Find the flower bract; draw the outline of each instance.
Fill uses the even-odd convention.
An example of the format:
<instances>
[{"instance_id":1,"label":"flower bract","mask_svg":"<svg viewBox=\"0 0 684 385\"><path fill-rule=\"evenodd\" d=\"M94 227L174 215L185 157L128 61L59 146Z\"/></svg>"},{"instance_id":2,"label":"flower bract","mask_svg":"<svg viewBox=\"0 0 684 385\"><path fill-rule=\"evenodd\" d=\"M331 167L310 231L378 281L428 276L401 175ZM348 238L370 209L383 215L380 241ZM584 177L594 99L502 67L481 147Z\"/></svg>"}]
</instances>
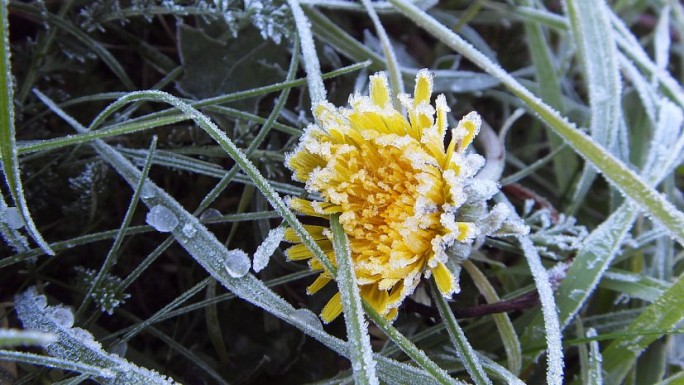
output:
<instances>
[{"instance_id":1,"label":"flower bract","mask_svg":"<svg viewBox=\"0 0 684 385\"><path fill-rule=\"evenodd\" d=\"M351 95L348 108L337 108L326 102L314 107L316 122L306 129L296 150L287 156L286 165L293 171L294 179L303 182L313 199L290 198L290 207L300 214L325 218L337 213L350 243L351 255L361 295L371 306L388 319L394 319L403 300L414 291L421 278L433 276L442 295L449 297L459 289L454 274L448 267L448 249L458 243L469 244L479 233L476 222L458 219L459 208L471 200L469 193L474 174L483 166L484 159L476 154L467 154L466 150L479 130L481 121L478 113L472 112L462 118L455 128L448 130L449 107L443 94L431 103L433 83L430 72L422 69L417 75L414 95L399 94L398 98L407 114L397 111L393 106L386 74L380 73L370 76L369 95ZM332 280L332 276L292 231L287 230L284 238L295 244L286 251L289 260L308 260L310 268L322 272L307 290L309 294L316 293ZM331 232L326 226L310 225L305 228L331 260L335 264ZM328 323L343 311L338 292L330 299L320 315Z\"/></svg>"}]
</instances>

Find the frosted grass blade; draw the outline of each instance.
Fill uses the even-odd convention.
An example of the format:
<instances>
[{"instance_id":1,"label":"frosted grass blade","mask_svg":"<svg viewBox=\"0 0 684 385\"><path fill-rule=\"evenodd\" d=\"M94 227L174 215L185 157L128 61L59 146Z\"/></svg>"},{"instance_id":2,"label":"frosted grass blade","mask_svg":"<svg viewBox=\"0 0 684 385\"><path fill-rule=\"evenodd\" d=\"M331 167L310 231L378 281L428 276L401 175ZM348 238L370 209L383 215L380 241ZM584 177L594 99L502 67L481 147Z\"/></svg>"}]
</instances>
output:
<instances>
[{"instance_id":1,"label":"frosted grass blade","mask_svg":"<svg viewBox=\"0 0 684 385\"><path fill-rule=\"evenodd\" d=\"M604 0L595 1L591 0L567 0L563 2L574 41L577 47L583 70L586 86L588 90L591 113L590 133L595 142L610 151L616 142L621 115L621 87L617 56L617 50L615 41L607 12L607 5ZM582 203L596 175L596 171L590 164L586 164L575 189L569 212L574 213Z\"/></svg>"},{"instance_id":2,"label":"frosted grass blade","mask_svg":"<svg viewBox=\"0 0 684 385\"><path fill-rule=\"evenodd\" d=\"M60 306L48 306L46 297L37 293L34 286L15 296L15 304L18 317L26 329L57 334L58 340L45 347L50 355L58 358L78 361L78 363L96 367L99 371L94 374L100 383L113 385L122 384L155 384L162 385L177 384L174 381L153 371L134 365L118 355L104 351L100 343L94 340L92 335L84 329L73 327L74 317L70 309Z\"/></svg>"},{"instance_id":3,"label":"frosted grass blade","mask_svg":"<svg viewBox=\"0 0 684 385\"><path fill-rule=\"evenodd\" d=\"M54 252L43 238L32 219L23 191L16 142L14 120L14 96L10 55L8 12L8 0L1 0L0 5L0 55L3 55L0 59L0 157L4 178L14 202L19 210L28 232L37 244L49 255L54 255Z\"/></svg>"},{"instance_id":4,"label":"frosted grass blade","mask_svg":"<svg viewBox=\"0 0 684 385\"><path fill-rule=\"evenodd\" d=\"M81 362L59 358L49 357L31 353L5 350L0 350L0 361L22 362L27 364L31 364L81 373L96 377L107 379L114 377L114 373L110 370L91 365L85 364Z\"/></svg>"},{"instance_id":5,"label":"frosted grass blade","mask_svg":"<svg viewBox=\"0 0 684 385\"><path fill-rule=\"evenodd\" d=\"M598 341L594 341L589 342L590 346L588 369L588 385L604 385L603 379L602 360L601 353L599 349ZM586 334L586 338L594 338L598 335L595 329L589 329Z\"/></svg>"},{"instance_id":6,"label":"frosted grass blade","mask_svg":"<svg viewBox=\"0 0 684 385\"><path fill-rule=\"evenodd\" d=\"M12 329L0 329L0 347L25 346L46 346L56 341L57 340L57 336L51 333Z\"/></svg>"},{"instance_id":7,"label":"frosted grass blade","mask_svg":"<svg viewBox=\"0 0 684 385\"><path fill-rule=\"evenodd\" d=\"M312 107L327 100L327 93L322 81L320 65L316 51L311 28L311 24L301 7L299 0L288 0L298 33L298 38L300 39L304 64L307 75L307 79L309 90L311 97Z\"/></svg>"},{"instance_id":8,"label":"frosted grass blade","mask_svg":"<svg viewBox=\"0 0 684 385\"><path fill-rule=\"evenodd\" d=\"M350 346L352 367L355 383L361 385L379 385L375 370L375 363L372 356L372 350L363 311L359 288L355 273L348 239L339 221L339 216L333 215L330 221L331 228L333 235L333 245L338 266L337 284L341 295L348 342Z\"/></svg>"},{"instance_id":9,"label":"frosted grass blade","mask_svg":"<svg viewBox=\"0 0 684 385\"><path fill-rule=\"evenodd\" d=\"M525 28L528 45L536 72L536 79L540 86L540 95L542 99L561 114L565 112L563 97L560 87L561 83L558 76L551 49L544 35L541 24L535 20L525 20ZM564 193L568 188L572 180L574 172L579 166L576 156L568 150L566 150L557 154L553 161L554 175L560 191ZM554 151L560 148L565 143L551 129L547 128L550 143ZM524 0L523 5L532 6L532 0Z\"/></svg>"},{"instance_id":10,"label":"frosted grass blade","mask_svg":"<svg viewBox=\"0 0 684 385\"><path fill-rule=\"evenodd\" d=\"M470 60L496 78L527 105L537 113L540 118L557 132L574 150L597 168L613 186L640 205L656 220L669 230L680 244L684 244L684 215L673 204L669 202L605 148L595 142L588 136L576 128L557 112L534 95L503 69L494 63L454 33L421 10L404 0L388 0L394 5L406 16L425 29L438 39Z\"/></svg>"},{"instance_id":11,"label":"frosted grass blade","mask_svg":"<svg viewBox=\"0 0 684 385\"><path fill-rule=\"evenodd\" d=\"M433 277L430 281L432 296L437 306L440 315L458 355L475 385L492 385L491 381L486 374L475 351L470 344L462 329L458 323L446 300L442 295Z\"/></svg>"}]
</instances>

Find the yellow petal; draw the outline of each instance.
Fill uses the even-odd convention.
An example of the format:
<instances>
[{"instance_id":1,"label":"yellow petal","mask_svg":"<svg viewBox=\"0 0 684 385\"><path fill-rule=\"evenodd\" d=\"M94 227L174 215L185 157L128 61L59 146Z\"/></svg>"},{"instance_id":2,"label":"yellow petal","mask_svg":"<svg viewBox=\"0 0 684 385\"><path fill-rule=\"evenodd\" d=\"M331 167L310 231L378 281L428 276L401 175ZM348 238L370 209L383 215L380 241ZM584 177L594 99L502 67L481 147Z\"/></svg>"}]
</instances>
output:
<instances>
[{"instance_id":1,"label":"yellow petal","mask_svg":"<svg viewBox=\"0 0 684 385\"><path fill-rule=\"evenodd\" d=\"M466 240L471 237L472 230L471 223L463 222L457 222L457 227L459 231L459 233L456 238L457 240L462 242Z\"/></svg>"},{"instance_id":2,"label":"yellow petal","mask_svg":"<svg viewBox=\"0 0 684 385\"><path fill-rule=\"evenodd\" d=\"M459 132L461 137L460 138L457 151L462 152L470 145L473 139L477 134L480 130L481 120L480 116L475 112L471 112L462 118L458 125L457 129Z\"/></svg>"},{"instance_id":3,"label":"yellow petal","mask_svg":"<svg viewBox=\"0 0 684 385\"><path fill-rule=\"evenodd\" d=\"M309 233L314 240L322 240L328 238L324 234L326 227L311 225L304 225L305 230ZM285 231L284 236L284 240L288 242L295 243L299 243L302 241L292 228L287 227Z\"/></svg>"},{"instance_id":4,"label":"yellow petal","mask_svg":"<svg viewBox=\"0 0 684 385\"><path fill-rule=\"evenodd\" d=\"M286 164L294 173L294 178L299 181L305 182L313 170L320 167L320 168L324 167L326 163L324 159L305 150L299 150L286 159Z\"/></svg>"},{"instance_id":5,"label":"yellow petal","mask_svg":"<svg viewBox=\"0 0 684 385\"><path fill-rule=\"evenodd\" d=\"M387 291L382 290L378 290L377 285L371 284L373 285L366 285L361 287L361 295L378 313L382 314L387 312L387 307L389 296Z\"/></svg>"},{"instance_id":6,"label":"yellow petal","mask_svg":"<svg viewBox=\"0 0 684 385\"><path fill-rule=\"evenodd\" d=\"M432 92L433 84L432 76L427 69L423 69L418 72L416 79L416 82L414 96L414 107L422 103L429 103Z\"/></svg>"},{"instance_id":7,"label":"yellow petal","mask_svg":"<svg viewBox=\"0 0 684 385\"><path fill-rule=\"evenodd\" d=\"M391 322L395 320L398 314L398 308L392 308L388 313L384 315L384 318Z\"/></svg>"},{"instance_id":8,"label":"yellow petal","mask_svg":"<svg viewBox=\"0 0 684 385\"><path fill-rule=\"evenodd\" d=\"M453 292L455 286L454 283L454 277L448 269L443 263L439 262L437 266L431 270L434 275L435 280L440 291L445 297L450 297Z\"/></svg>"},{"instance_id":9,"label":"yellow petal","mask_svg":"<svg viewBox=\"0 0 684 385\"><path fill-rule=\"evenodd\" d=\"M312 216L327 218L331 214L337 213L341 211L341 208L337 205L325 202L318 202L314 203L311 201L299 198L290 198L288 202L291 209L302 214Z\"/></svg>"},{"instance_id":10,"label":"yellow petal","mask_svg":"<svg viewBox=\"0 0 684 385\"><path fill-rule=\"evenodd\" d=\"M342 309L341 296L339 292L332 297L324 307L321 312L321 316L325 324L332 322L336 318L342 313Z\"/></svg>"},{"instance_id":11,"label":"yellow petal","mask_svg":"<svg viewBox=\"0 0 684 385\"><path fill-rule=\"evenodd\" d=\"M387 77L384 72L381 72L370 76L370 82L369 89L371 98L374 103L375 104L380 107L385 107L389 103L390 99L390 94Z\"/></svg>"},{"instance_id":12,"label":"yellow petal","mask_svg":"<svg viewBox=\"0 0 684 385\"><path fill-rule=\"evenodd\" d=\"M285 253L289 261L298 261L308 259L313 257L313 255L309 249L305 245L301 244L297 244L285 250Z\"/></svg>"},{"instance_id":13,"label":"yellow petal","mask_svg":"<svg viewBox=\"0 0 684 385\"><path fill-rule=\"evenodd\" d=\"M306 290L307 294L311 295L317 292L323 288L326 284L330 282L332 278L331 277L326 275L327 274L320 274L312 284L308 286Z\"/></svg>"}]
</instances>

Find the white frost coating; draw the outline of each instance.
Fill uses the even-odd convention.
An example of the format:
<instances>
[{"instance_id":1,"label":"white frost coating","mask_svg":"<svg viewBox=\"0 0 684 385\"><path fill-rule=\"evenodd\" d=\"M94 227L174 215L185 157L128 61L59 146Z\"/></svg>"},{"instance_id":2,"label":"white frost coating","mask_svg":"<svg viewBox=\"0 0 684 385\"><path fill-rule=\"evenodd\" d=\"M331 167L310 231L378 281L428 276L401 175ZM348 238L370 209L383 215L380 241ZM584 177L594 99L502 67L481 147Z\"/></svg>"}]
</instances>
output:
<instances>
[{"instance_id":1,"label":"white frost coating","mask_svg":"<svg viewBox=\"0 0 684 385\"><path fill-rule=\"evenodd\" d=\"M24 225L24 221L18 208L14 207L7 207L2 214L0 220L8 225L7 226L14 230L21 229Z\"/></svg>"},{"instance_id":2,"label":"white frost coating","mask_svg":"<svg viewBox=\"0 0 684 385\"><path fill-rule=\"evenodd\" d=\"M304 308L300 308L293 312L292 317L297 319L309 326L322 331L324 330L321 321L316 314L309 310Z\"/></svg>"},{"instance_id":3,"label":"white frost coating","mask_svg":"<svg viewBox=\"0 0 684 385\"><path fill-rule=\"evenodd\" d=\"M304 60L304 64L307 75L307 80L313 106L326 100L326 91L322 80L320 66L313 39L310 22L304 13L298 0L288 0L298 33L301 44L302 52L302 56Z\"/></svg>"},{"instance_id":4,"label":"white frost coating","mask_svg":"<svg viewBox=\"0 0 684 385\"><path fill-rule=\"evenodd\" d=\"M247 254L243 250L237 249L229 250L226 256L224 261L225 267L227 271L231 276L235 278L239 278L244 276L248 273L251 266L251 262Z\"/></svg>"},{"instance_id":5,"label":"white frost coating","mask_svg":"<svg viewBox=\"0 0 684 385\"><path fill-rule=\"evenodd\" d=\"M104 351L99 343L93 339L92 335L84 329L68 327L74 318L69 309L61 306L45 306L45 296L38 294L34 286L14 298L18 317L25 329L56 334L57 339L46 347L46 352L52 356L73 361L92 366L98 371L97 382L108 385L137 384L164 385L176 384L174 381L153 371L137 366L118 356ZM65 315L68 311L70 316Z\"/></svg>"},{"instance_id":6,"label":"white frost coating","mask_svg":"<svg viewBox=\"0 0 684 385\"><path fill-rule=\"evenodd\" d=\"M146 222L156 230L160 232L171 232L178 226L179 222L178 218L173 214L173 212L166 207L161 205L156 205L151 208L146 217Z\"/></svg>"},{"instance_id":7,"label":"white frost coating","mask_svg":"<svg viewBox=\"0 0 684 385\"><path fill-rule=\"evenodd\" d=\"M271 257L282 241L285 233L285 228L281 226L270 230L266 238L257 248L253 257L253 270L256 272L263 270L267 265Z\"/></svg>"},{"instance_id":8,"label":"white frost coating","mask_svg":"<svg viewBox=\"0 0 684 385\"><path fill-rule=\"evenodd\" d=\"M563 382L563 369L564 365L562 341L556 303L553 294L549 281L549 277L546 270L542 265L541 260L537 251L529 237L521 236L518 239L527 261L530 267L540 298L546 334L547 348L547 361L548 365L547 372L547 383L550 385L561 385Z\"/></svg>"}]
</instances>

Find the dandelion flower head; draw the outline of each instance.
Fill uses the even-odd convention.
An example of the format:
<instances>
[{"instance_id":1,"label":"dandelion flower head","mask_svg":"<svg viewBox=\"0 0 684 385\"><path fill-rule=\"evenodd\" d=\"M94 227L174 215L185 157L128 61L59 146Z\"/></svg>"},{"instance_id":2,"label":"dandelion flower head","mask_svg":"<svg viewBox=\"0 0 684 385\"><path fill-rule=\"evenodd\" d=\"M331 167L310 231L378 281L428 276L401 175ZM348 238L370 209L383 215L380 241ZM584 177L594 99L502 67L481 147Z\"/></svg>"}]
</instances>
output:
<instances>
[{"instance_id":1,"label":"dandelion flower head","mask_svg":"<svg viewBox=\"0 0 684 385\"><path fill-rule=\"evenodd\" d=\"M469 201L468 186L485 161L478 154L466 154L466 150L479 130L481 121L478 113L470 112L452 129L449 143L444 142L448 130L447 115L450 111L444 95L438 95L433 106L431 102L433 83L430 71L422 70L417 74L414 96L399 94L398 99L407 112L408 117L393 107L387 77L383 72L370 76L369 96L356 94L349 97L350 108L337 108L325 101L313 108L317 123L310 125L304 133L296 150L287 157L286 164L293 172L293 178L306 184L306 190L319 199L290 198L290 208L301 214L326 218L336 213L350 242L351 255L361 295L371 306L388 319L393 320L402 301L413 292L423 276L434 276L440 292L448 298L459 289L455 277L447 266L448 249L457 243L468 244L478 235L477 223L457 219L459 208ZM285 234L286 240L295 244L286 251L289 260L307 260L311 269L322 273L307 289L308 294L316 293L332 280L332 276L290 229ZM335 263L331 231L325 226L304 226L331 261ZM328 301L321 314L324 321L330 322L343 311L339 292Z\"/></svg>"}]
</instances>

